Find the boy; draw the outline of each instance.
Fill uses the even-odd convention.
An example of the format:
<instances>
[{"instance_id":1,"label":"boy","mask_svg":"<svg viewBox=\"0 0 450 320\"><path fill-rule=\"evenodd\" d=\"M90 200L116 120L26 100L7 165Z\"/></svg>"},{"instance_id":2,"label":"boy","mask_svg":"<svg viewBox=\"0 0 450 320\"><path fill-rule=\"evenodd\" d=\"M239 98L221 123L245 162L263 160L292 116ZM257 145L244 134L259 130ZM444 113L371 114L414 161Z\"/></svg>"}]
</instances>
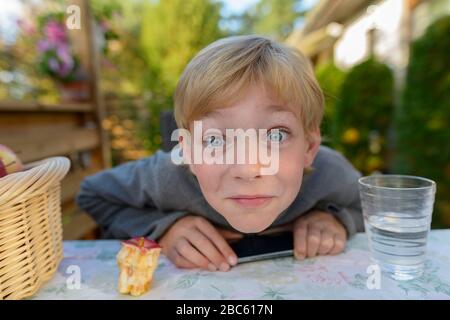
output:
<instances>
[{"instance_id":1,"label":"boy","mask_svg":"<svg viewBox=\"0 0 450 320\"><path fill-rule=\"evenodd\" d=\"M360 175L344 157L329 148L320 146L320 124L323 112L323 96L308 60L295 50L260 36L238 36L218 40L199 52L188 65L181 76L174 96L176 121L179 128L192 136L194 142L181 135L179 144L185 164L177 165L172 153L158 152L153 156L121 165L86 178L83 182L77 200L79 206L90 214L102 228L105 237L126 238L144 235L159 241L163 252L177 267L227 271L236 263L237 258L227 242L239 238L245 233L263 233L281 229L292 230L294 237L294 252L297 259L337 253L343 251L347 238L364 229L357 184ZM271 153L276 155L276 168L268 174L262 173L266 165L262 160L250 161L251 153L245 147L238 150L237 156L244 155L245 161L237 162L231 155L231 162L191 161L196 148L211 156L224 156L234 151L234 145L227 135L230 129L240 130L263 129L260 140L269 140Z\"/></svg>"}]
</instances>

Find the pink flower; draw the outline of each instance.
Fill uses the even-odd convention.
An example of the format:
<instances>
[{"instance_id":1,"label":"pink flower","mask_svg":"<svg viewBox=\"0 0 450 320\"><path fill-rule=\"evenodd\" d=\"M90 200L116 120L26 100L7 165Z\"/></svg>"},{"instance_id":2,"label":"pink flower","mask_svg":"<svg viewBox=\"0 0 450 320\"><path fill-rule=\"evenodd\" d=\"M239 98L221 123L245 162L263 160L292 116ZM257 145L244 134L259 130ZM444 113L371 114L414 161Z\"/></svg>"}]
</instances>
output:
<instances>
[{"instance_id":1,"label":"pink flower","mask_svg":"<svg viewBox=\"0 0 450 320\"><path fill-rule=\"evenodd\" d=\"M50 43L65 43L66 41L66 34L65 29L63 24L55 21L50 21L45 25L44 29L44 33Z\"/></svg>"},{"instance_id":2,"label":"pink flower","mask_svg":"<svg viewBox=\"0 0 450 320\"><path fill-rule=\"evenodd\" d=\"M37 48L40 53L43 53L49 50L49 49L53 48L53 45L47 40L40 40L37 45Z\"/></svg>"},{"instance_id":3,"label":"pink flower","mask_svg":"<svg viewBox=\"0 0 450 320\"><path fill-rule=\"evenodd\" d=\"M59 66L59 74L61 77L65 77L66 76L70 73L72 69L72 65L62 62Z\"/></svg>"},{"instance_id":4,"label":"pink flower","mask_svg":"<svg viewBox=\"0 0 450 320\"><path fill-rule=\"evenodd\" d=\"M67 45L58 45L56 49L56 53L59 59L63 62L69 64L69 63L73 63L73 59L70 53L69 49Z\"/></svg>"},{"instance_id":5,"label":"pink flower","mask_svg":"<svg viewBox=\"0 0 450 320\"><path fill-rule=\"evenodd\" d=\"M59 68L59 64L57 59L53 58L49 59L48 63L50 68L53 72L58 73Z\"/></svg>"},{"instance_id":6,"label":"pink flower","mask_svg":"<svg viewBox=\"0 0 450 320\"><path fill-rule=\"evenodd\" d=\"M43 39L38 42L37 47L38 51L43 55L42 63L47 63L46 69L50 72L51 75L62 80L66 79L74 72L76 63L75 59L71 54L69 40L67 36L64 24L55 20L50 20L45 23L43 31L44 35Z\"/></svg>"},{"instance_id":7,"label":"pink flower","mask_svg":"<svg viewBox=\"0 0 450 320\"><path fill-rule=\"evenodd\" d=\"M30 35L36 32L36 30L35 25L28 21L30 20L26 19L17 19L17 24L21 29L24 33L26 35Z\"/></svg>"}]
</instances>

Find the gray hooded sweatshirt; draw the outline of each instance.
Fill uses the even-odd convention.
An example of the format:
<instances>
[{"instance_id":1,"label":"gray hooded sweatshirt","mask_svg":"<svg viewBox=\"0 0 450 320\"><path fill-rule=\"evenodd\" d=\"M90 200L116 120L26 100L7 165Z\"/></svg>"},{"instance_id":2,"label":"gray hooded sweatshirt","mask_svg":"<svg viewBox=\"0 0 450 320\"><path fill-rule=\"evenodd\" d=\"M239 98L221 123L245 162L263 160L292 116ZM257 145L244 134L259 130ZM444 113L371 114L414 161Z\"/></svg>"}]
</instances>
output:
<instances>
[{"instance_id":1,"label":"gray hooded sweatshirt","mask_svg":"<svg viewBox=\"0 0 450 320\"><path fill-rule=\"evenodd\" d=\"M81 185L81 189L76 199L78 206L91 215L101 228L103 238L124 239L139 236L146 236L156 240L172 225L179 219L188 215L202 216L218 227L233 230L230 224L205 200L196 177L191 173L186 165L177 165L172 162L170 152L157 151L154 155L135 161L128 162L111 169L105 170L85 178ZM287 209L281 212L270 228L280 226L290 222L314 209L325 211L335 216L346 228L349 237L364 230L358 187L358 178L362 175L341 154L325 146L321 146L312 165L314 170L303 177L303 181L299 193Z\"/></svg>"}]
</instances>

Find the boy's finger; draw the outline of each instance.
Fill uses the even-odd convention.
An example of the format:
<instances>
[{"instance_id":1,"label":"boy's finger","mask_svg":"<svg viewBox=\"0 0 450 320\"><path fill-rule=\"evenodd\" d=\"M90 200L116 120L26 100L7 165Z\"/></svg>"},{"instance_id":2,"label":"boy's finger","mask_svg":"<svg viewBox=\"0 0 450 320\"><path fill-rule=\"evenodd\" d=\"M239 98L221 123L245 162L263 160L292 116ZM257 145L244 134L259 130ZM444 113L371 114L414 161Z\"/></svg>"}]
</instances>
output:
<instances>
[{"instance_id":1,"label":"boy's finger","mask_svg":"<svg viewBox=\"0 0 450 320\"><path fill-rule=\"evenodd\" d=\"M171 250L167 255L168 259L174 263L177 267L190 269L197 268L197 266L192 263L182 256L175 250Z\"/></svg>"},{"instance_id":2,"label":"boy's finger","mask_svg":"<svg viewBox=\"0 0 450 320\"><path fill-rule=\"evenodd\" d=\"M321 232L319 229L315 228L309 228L307 232L307 253L308 257L312 257L316 256L320 245L321 239Z\"/></svg>"},{"instance_id":3,"label":"boy's finger","mask_svg":"<svg viewBox=\"0 0 450 320\"><path fill-rule=\"evenodd\" d=\"M295 226L293 233L294 239L294 255L296 259L303 260L306 256L306 250L307 246L306 243L307 229L307 225L302 223Z\"/></svg>"},{"instance_id":4,"label":"boy's finger","mask_svg":"<svg viewBox=\"0 0 450 320\"><path fill-rule=\"evenodd\" d=\"M198 223L197 227L203 234L209 238L216 247L221 253L227 262L231 265L237 264L237 256L231 248L223 236L219 233L215 227L206 220L203 220Z\"/></svg>"},{"instance_id":5,"label":"boy's finger","mask_svg":"<svg viewBox=\"0 0 450 320\"><path fill-rule=\"evenodd\" d=\"M342 252L344 250L346 241L344 236L343 236L336 234L334 237L334 246L332 250L330 252L331 255L335 255Z\"/></svg>"},{"instance_id":6,"label":"boy's finger","mask_svg":"<svg viewBox=\"0 0 450 320\"><path fill-rule=\"evenodd\" d=\"M329 231L325 230L323 230L321 234L321 240L318 252L321 255L325 255L327 254L333 249L334 245L334 234Z\"/></svg>"},{"instance_id":7,"label":"boy's finger","mask_svg":"<svg viewBox=\"0 0 450 320\"><path fill-rule=\"evenodd\" d=\"M225 271L228 269L228 266L224 266L224 264L228 264L226 260L218 250L213 244L210 239L205 236L202 232L197 229L193 229L190 233L188 239L196 249L200 252L218 269Z\"/></svg>"},{"instance_id":8,"label":"boy's finger","mask_svg":"<svg viewBox=\"0 0 450 320\"><path fill-rule=\"evenodd\" d=\"M208 269L209 263L208 259L204 256L195 248L193 246L189 241L183 238L177 244L176 249L179 255L180 255L192 263L196 266L204 269Z\"/></svg>"}]
</instances>

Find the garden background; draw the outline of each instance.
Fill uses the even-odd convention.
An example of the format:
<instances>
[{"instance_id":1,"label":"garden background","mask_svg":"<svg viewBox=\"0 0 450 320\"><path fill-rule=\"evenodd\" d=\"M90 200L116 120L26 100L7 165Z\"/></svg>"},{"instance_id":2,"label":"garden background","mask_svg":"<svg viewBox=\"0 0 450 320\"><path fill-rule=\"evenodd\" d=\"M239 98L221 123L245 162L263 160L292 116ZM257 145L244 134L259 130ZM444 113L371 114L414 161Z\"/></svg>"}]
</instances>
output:
<instances>
[{"instance_id":1,"label":"garden background","mask_svg":"<svg viewBox=\"0 0 450 320\"><path fill-rule=\"evenodd\" d=\"M94 222L74 206L73 199L83 178L99 170L150 155L162 147L161 134L161 112L173 109L173 92L181 72L191 58L202 48L217 39L230 35L256 33L266 35L299 49L311 59L326 97L326 110L322 129L323 143L341 152L365 175L379 172L424 176L437 182L437 193L432 227L437 228L450 228L450 36L450 0L354 0L258 0L235 1L195 0L134 1L102 0L13 0L0 3L0 144L8 145L27 160L58 154L68 156L72 162L71 172L63 184L63 219L66 239L98 237ZM72 3L82 8L82 28L68 29L66 23L73 12L67 9ZM66 139L57 143L59 134Z\"/></svg>"}]
</instances>

